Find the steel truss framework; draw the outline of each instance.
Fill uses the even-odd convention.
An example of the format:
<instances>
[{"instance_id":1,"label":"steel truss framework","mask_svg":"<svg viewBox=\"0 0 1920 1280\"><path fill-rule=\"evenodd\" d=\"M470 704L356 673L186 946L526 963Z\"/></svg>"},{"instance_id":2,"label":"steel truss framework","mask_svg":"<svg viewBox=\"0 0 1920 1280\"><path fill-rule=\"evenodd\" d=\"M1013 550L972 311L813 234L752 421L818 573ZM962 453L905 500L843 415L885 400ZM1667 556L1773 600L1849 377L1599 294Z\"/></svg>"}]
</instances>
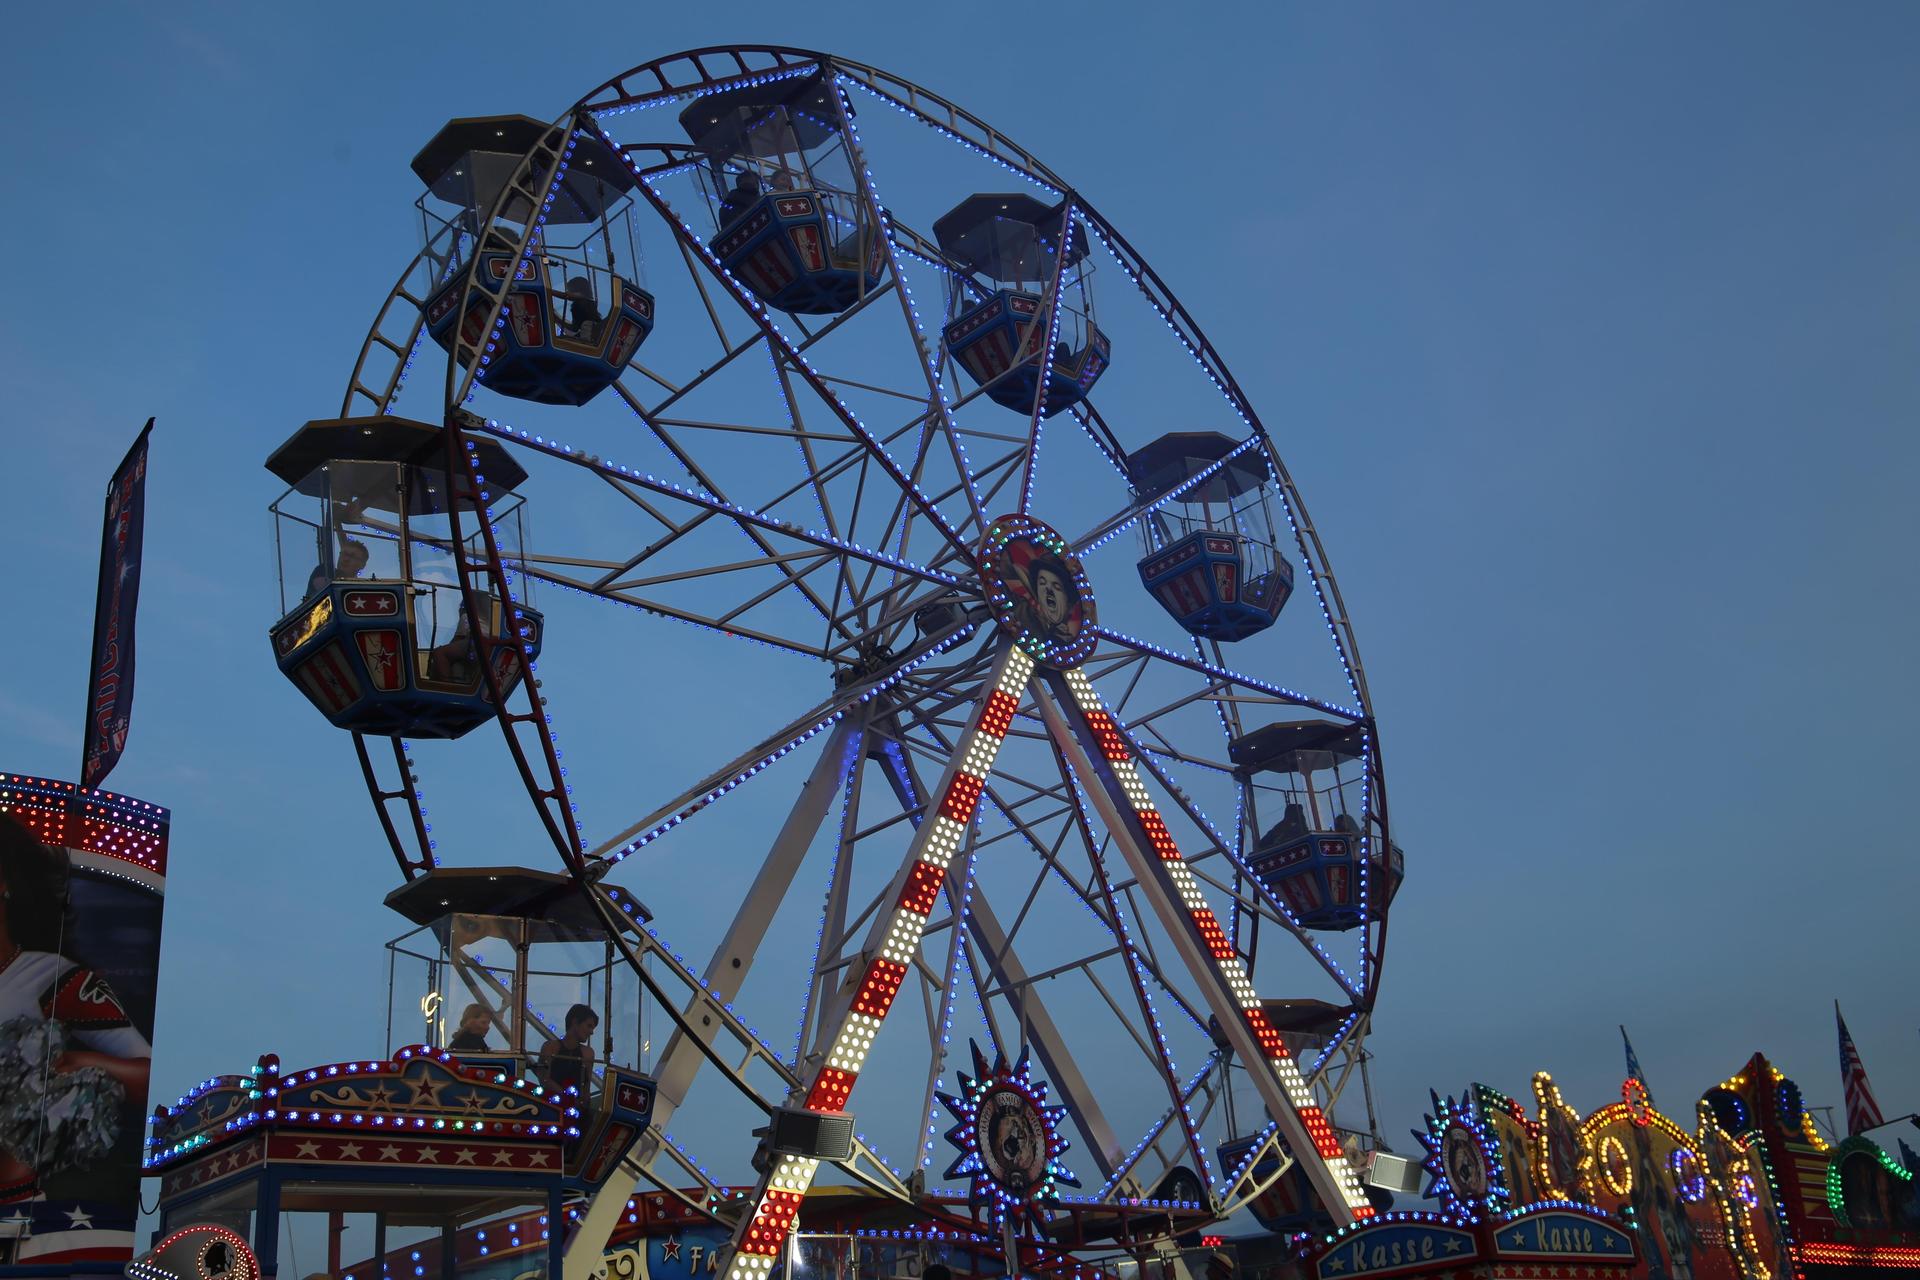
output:
<instances>
[{"instance_id":1,"label":"steel truss framework","mask_svg":"<svg viewBox=\"0 0 1920 1280\"><path fill-rule=\"evenodd\" d=\"M831 693L590 846L581 833L539 677L504 689L492 649L503 647L533 672L521 634L478 638L510 758L556 851L611 925L627 909L602 886L619 864L804 746L814 762L788 813L711 959L698 969L649 932L614 931L647 992L675 1024L659 1060L656 1120L580 1218L568 1254L568 1277L588 1275L629 1196L643 1180L708 1213L717 1182L667 1131L698 1077L723 1079L757 1107L847 1108L875 1035L903 996L918 1003L926 1037L913 1148L934 1110L952 1026L973 1008L995 1050L1028 1048L1070 1113L1092 1196L1062 1219L1137 1200L1175 1165L1198 1169L1210 1184L1208 1213L1231 1214L1280 1175L1252 1173L1276 1149L1301 1166L1336 1222L1371 1212L1328 1116L1361 1062L1384 953L1385 919L1359 930L1348 965L1249 872L1262 788L1227 761L1228 739L1272 719L1324 716L1364 726L1362 832L1374 848L1388 838L1383 771L1363 669L1339 587L1291 475L1221 356L1165 283L1083 196L1031 154L966 110L896 76L833 55L773 47L697 50L633 68L584 96L526 158L488 217L531 263L542 227L502 219L515 200L544 209L582 136L603 140L624 158L703 311L674 321L711 327L714 347L691 374L647 365L644 347L609 393L681 474L660 476L477 414L471 407L503 324L506 284L468 271L467 287L492 308L476 349L459 339L443 384L454 559L469 610L532 581L763 645L832 673ZM1337 701L1250 674L1216 644L1160 645L1108 626L1092 659L1069 673L1038 670L985 619L974 551L996 513L1028 510L1057 438L1072 439L1117 500L1071 544L1082 556L1128 534L1179 491L1141 505L1126 490L1121 440L1091 398L1058 419L993 410L955 375L910 285L949 271L935 244L890 214L861 138L857 106L884 105L1068 205L1067 235L1088 237L1196 364L1267 464L1346 685ZM700 160L685 144L626 140L628 117L734 86L819 74L829 85L865 212L884 240L882 282L836 317L773 315L711 255L675 182ZM473 441L488 434L610 496L641 533L610 545L517 550L499 545ZM831 850L818 945L792 1053L770 1045L734 1008L779 907L799 893L809 850ZM447 246L429 244L406 268L381 307L349 379L342 415L391 413L421 348L422 310ZM1082 982L1162 1100L1144 1132L1117 1119L1074 1042L1086 1012L1048 1002L1066 977ZM355 739L360 765L404 876L435 863L410 746ZM739 1280L767 1275L817 1165L778 1155L765 1164L723 1264ZM1268 973L1316 990L1347 1011L1337 1030L1299 1061L1260 1003ZM1216 1169L1205 1132L1220 1125L1238 1079L1272 1119L1238 1169ZM842 1175L935 1214L966 1215L925 1191L923 1170L894 1169L863 1137ZM1047 947L1056 901L1085 912L1097 944L1064 954ZM754 379L767 415L704 416L711 391ZM734 458L780 450L788 479L772 490L744 488ZM894 334L890 378L843 359L849 342L871 346L879 325ZM1177 1030L1203 1045L1199 1070L1178 1070L1169 1041ZM1231 797L1232 821L1217 824L1195 792ZM1047 296L1050 352L1061 309L1058 273Z\"/></svg>"}]
</instances>

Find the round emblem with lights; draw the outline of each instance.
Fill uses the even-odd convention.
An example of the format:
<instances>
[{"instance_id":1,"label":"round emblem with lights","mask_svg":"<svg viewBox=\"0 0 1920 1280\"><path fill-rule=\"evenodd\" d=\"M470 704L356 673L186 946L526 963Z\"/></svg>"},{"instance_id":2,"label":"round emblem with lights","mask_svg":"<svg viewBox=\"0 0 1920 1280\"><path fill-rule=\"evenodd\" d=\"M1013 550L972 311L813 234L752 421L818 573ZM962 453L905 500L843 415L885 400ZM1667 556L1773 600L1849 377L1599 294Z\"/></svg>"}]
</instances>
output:
<instances>
[{"instance_id":1,"label":"round emblem with lights","mask_svg":"<svg viewBox=\"0 0 1920 1280\"><path fill-rule=\"evenodd\" d=\"M950 1178L970 1177L973 1198L990 1202L995 1219L1004 1219L1009 1212L1037 1213L1040 1204L1057 1197L1059 1185L1078 1186L1078 1181L1060 1160L1069 1144L1058 1128L1067 1108L1046 1103L1046 1084L1032 1080L1027 1056L1010 1066L1003 1057L989 1065L977 1046L973 1047L974 1075L959 1074L960 1093L937 1095L957 1122L945 1137L960 1152L945 1174Z\"/></svg>"},{"instance_id":2,"label":"round emblem with lights","mask_svg":"<svg viewBox=\"0 0 1920 1280\"><path fill-rule=\"evenodd\" d=\"M1440 1153L1448 1184L1457 1200L1468 1205L1484 1200L1491 1190L1491 1180L1487 1157L1480 1136L1462 1120L1455 1119L1442 1134Z\"/></svg>"},{"instance_id":3,"label":"round emblem with lights","mask_svg":"<svg viewBox=\"0 0 1920 1280\"><path fill-rule=\"evenodd\" d=\"M1097 619L1093 592L1082 565L1064 538L1046 524L1023 514L1002 516L990 525L980 548L979 563L983 590L996 623L1039 665L1062 670L1077 666L1091 654L1096 644L1094 629Z\"/></svg>"},{"instance_id":4,"label":"round emblem with lights","mask_svg":"<svg viewBox=\"0 0 1920 1280\"><path fill-rule=\"evenodd\" d=\"M1503 1203L1507 1196L1498 1144L1488 1130L1471 1095L1456 1098L1435 1096L1436 1109L1416 1135L1427 1153L1423 1164L1431 1179L1428 1194L1444 1203L1446 1211L1470 1216Z\"/></svg>"},{"instance_id":5,"label":"round emblem with lights","mask_svg":"<svg viewBox=\"0 0 1920 1280\"><path fill-rule=\"evenodd\" d=\"M979 1098L973 1123L973 1141L988 1176L1017 1196L1023 1197L1043 1182L1049 1161L1047 1123L1041 1107L1026 1092L1011 1084L991 1085Z\"/></svg>"}]
</instances>

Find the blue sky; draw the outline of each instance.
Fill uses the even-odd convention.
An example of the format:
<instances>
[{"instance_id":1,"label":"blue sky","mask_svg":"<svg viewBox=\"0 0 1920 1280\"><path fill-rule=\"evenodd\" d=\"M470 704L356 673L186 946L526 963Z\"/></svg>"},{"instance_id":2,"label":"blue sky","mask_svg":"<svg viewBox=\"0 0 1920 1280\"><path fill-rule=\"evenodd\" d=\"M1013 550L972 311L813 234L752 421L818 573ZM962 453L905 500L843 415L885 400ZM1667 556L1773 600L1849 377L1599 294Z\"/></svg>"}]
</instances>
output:
<instances>
[{"instance_id":1,"label":"blue sky","mask_svg":"<svg viewBox=\"0 0 1920 1280\"><path fill-rule=\"evenodd\" d=\"M1839 1102L1830 1002L1839 996L1887 1113L1920 1107L1920 1024L1907 937L1919 880L1905 808L1915 710L1914 443L1920 303L1920 91L1911 74L1920 17L1901 5L1056 6L1026 8L1016 27L960 21L931 6L592 8L370 6L38 8L15 18L0 64L17 296L0 320L12 605L0 659L0 769L74 775L102 484L141 420L156 414L136 726L112 788L173 807L175 823L154 1097L274 1050L290 1063L370 1054L381 1033L391 871L347 746L276 675L264 638L275 611L265 455L302 420L329 414L373 308L412 246L410 157L447 116L517 111L550 117L617 70L675 50L730 41L819 45L892 70L970 106L1066 174L1139 247L1208 329L1281 445L1334 556L1368 663L1408 865L1376 1025L1376 1090L1391 1139L1419 1117L1426 1091L1481 1080L1516 1093L1544 1066L1583 1110L1614 1094L1623 1021L1663 1101L1715 1083L1763 1048L1819 1103ZM567 744L575 760L715 758L746 742L719 714L693 726L663 717L586 728ZM720 708L752 692L712 653L669 670L638 624L574 653L605 681L705 681ZM723 919L732 900L683 866L658 864L636 888L691 922ZM442 820L484 831L499 794L462 766L438 794Z\"/></svg>"}]
</instances>

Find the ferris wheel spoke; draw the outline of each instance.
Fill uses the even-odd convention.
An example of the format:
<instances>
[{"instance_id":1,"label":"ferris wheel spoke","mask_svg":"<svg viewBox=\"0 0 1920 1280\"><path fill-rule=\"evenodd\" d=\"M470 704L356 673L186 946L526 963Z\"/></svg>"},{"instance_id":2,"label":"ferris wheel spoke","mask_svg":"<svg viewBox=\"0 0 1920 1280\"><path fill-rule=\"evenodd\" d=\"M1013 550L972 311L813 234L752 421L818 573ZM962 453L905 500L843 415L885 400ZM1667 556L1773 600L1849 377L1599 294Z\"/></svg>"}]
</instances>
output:
<instances>
[{"instance_id":1,"label":"ferris wheel spoke","mask_svg":"<svg viewBox=\"0 0 1920 1280\"><path fill-rule=\"evenodd\" d=\"M1015 1003L1022 1019L1023 1039L1032 1043L1050 1079L1061 1092L1096 1164L1105 1171L1120 1152L1116 1133L1067 1047L1068 1042L1034 983L1046 975L1030 976L1015 950L1013 931L1002 927L987 895L970 891L973 859L991 841L978 836L979 822L969 824L969 856L964 875L949 867L945 891L949 903L962 903L944 923L927 927L928 934L952 927L954 936L948 940L973 978L982 1013L997 1051L1005 1052L1000 1032L992 1018L991 990L981 981L982 967L1000 992L1022 994ZM925 795L911 761L903 758L898 765L905 775L904 795ZM988 786L981 788L981 797L1005 813L1005 806ZM940 1070L934 1067L927 1088L932 1091ZM950 985L942 1004L950 1009L953 989ZM926 1110L933 1110L929 1091ZM950 984L956 971L949 968ZM923 1168L930 1162L923 1154Z\"/></svg>"},{"instance_id":2,"label":"ferris wheel spoke","mask_svg":"<svg viewBox=\"0 0 1920 1280\"><path fill-rule=\"evenodd\" d=\"M1261 450L1262 442L1257 435L1242 442L1206 467L1196 471L1178 484L1144 501L1137 501L1097 524L1083 535L1071 541L1075 555L1084 557L1130 530L1142 520L1204 484L1237 457Z\"/></svg>"},{"instance_id":3,"label":"ferris wheel spoke","mask_svg":"<svg viewBox=\"0 0 1920 1280\"><path fill-rule=\"evenodd\" d=\"M982 792L982 799L1009 824L1010 833L980 838L981 847L1016 834L1053 874L1079 904L1086 908L1106 930L1117 938L1124 933L1123 926L1089 886L1081 884L1057 857L1057 848L1048 841L1035 823L1023 817L1019 811L1024 802L1008 800L999 785L989 784ZM1206 1021L1170 980L1151 950L1151 941L1147 938L1147 952L1133 951L1133 958L1142 964L1159 989L1169 997L1194 1026L1204 1030ZM943 758L951 752L944 738L934 732L937 753ZM995 773L996 782L1007 781L1006 774ZM1077 803L1069 809L1063 809L1062 816L1077 810Z\"/></svg>"},{"instance_id":4,"label":"ferris wheel spoke","mask_svg":"<svg viewBox=\"0 0 1920 1280\"><path fill-rule=\"evenodd\" d=\"M954 437L955 425L942 384L943 361L935 358L907 288L893 231L893 219L881 202L844 87L835 78L833 100L864 203L887 261L887 280L897 286L894 290L924 378L926 412L936 418L938 429L952 447L958 489L967 500L973 526L983 532L989 521L969 467ZM917 461L912 482L920 482L920 465ZM920 462L925 461L925 445L919 450ZM937 498L932 505L937 512L940 503Z\"/></svg>"},{"instance_id":5,"label":"ferris wheel spoke","mask_svg":"<svg viewBox=\"0 0 1920 1280\"><path fill-rule=\"evenodd\" d=\"M774 732L594 849L590 855L593 860L618 863L707 807L848 714L903 679L910 667L904 666L865 682L849 685ZM926 662L970 634L970 630L959 632L913 661Z\"/></svg>"},{"instance_id":6,"label":"ferris wheel spoke","mask_svg":"<svg viewBox=\"0 0 1920 1280\"><path fill-rule=\"evenodd\" d=\"M879 440L840 400L807 361L795 343L782 332L751 293L728 274L651 183L641 181L636 188L669 225L676 237L696 254L762 328L767 337L849 431L861 438L876 462L902 490L908 492L927 520L949 541L957 543L964 539L904 472ZM617 150L617 145L601 131L600 136L609 147Z\"/></svg>"},{"instance_id":7,"label":"ferris wheel spoke","mask_svg":"<svg viewBox=\"0 0 1920 1280\"><path fill-rule=\"evenodd\" d=\"M721 515L733 523L751 527L757 537L781 537L857 560L867 560L949 590L961 582L955 574L870 549L827 533L806 530L790 522L731 503L721 497L657 479L553 442L541 441L527 433L502 424L475 424L469 427L595 473L616 484L699 509L702 514L681 524L670 524L668 536L649 544L643 553L620 562L624 569L632 569L694 530L699 520Z\"/></svg>"},{"instance_id":8,"label":"ferris wheel spoke","mask_svg":"<svg viewBox=\"0 0 1920 1280\"><path fill-rule=\"evenodd\" d=\"M683 385L673 386L667 380L641 370L647 376L670 391L668 396L648 409L649 414L660 414L686 398L706 383L721 374L740 357L763 344L778 357L769 331L757 328L751 335L737 344L726 346L723 354L717 362L702 369ZM794 346L788 358L804 354L834 334L890 290L889 283L865 296L809 337ZM683 239L681 243L682 253L692 253ZM630 362L632 367L639 368L638 363ZM704 275L701 279L704 296Z\"/></svg>"},{"instance_id":9,"label":"ferris wheel spoke","mask_svg":"<svg viewBox=\"0 0 1920 1280\"><path fill-rule=\"evenodd\" d=\"M616 383L616 391L695 482L707 493L712 495L723 507L734 508L721 487L714 482L713 478L657 419L646 412L624 387ZM781 573L806 601L824 617L831 619L824 600L785 565L779 567ZM765 554L772 554L772 547L767 535L751 521L736 518L734 522L749 541Z\"/></svg>"},{"instance_id":10,"label":"ferris wheel spoke","mask_svg":"<svg viewBox=\"0 0 1920 1280\"><path fill-rule=\"evenodd\" d=\"M1074 226L1073 202L1070 198L1063 203L1060 243L1052 280L1042 303L1046 310L1047 322L1040 357L1041 361L1025 447L1018 510L1023 515L1030 513L1034 480L1036 476L1050 380L1053 372L1063 291L1072 257ZM1038 326L1031 326L1027 333L1038 333Z\"/></svg>"},{"instance_id":11,"label":"ferris wheel spoke","mask_svg":"<svg viewBox=\"0 0 1920 1280\"><path fill-rule=\"evenodd\" d=\"M718 311L707 288L703 273L699 268L693 255L685 243L678 246L682 261L700 299L705 313L714 330L722 349L731 355L733 345Z\"/></svg>"},{"instance_id":12,"label":"ferris wheel spoke","mask_svg":"<svg viewBox=\"0 0 1920 1280\"><path fill-rule=\"evenodd\" d=\"M1220 667L1196 658L1192 658L1097 624L1088 628L1100 638L1141 655L1152 662L1164 663L1269 696L1283 703L1310 708L1355 723L1362 723L1367 717L1363 712L1282 687L1225 667Z\"/></svg>"},{"instance_id":13,"label":"ferris wheel spoke","mask_svg":"<svg viewBox=\"0 0 1920 1280\"><path fill-rule=\"evenodd\" d=\"M1142 1038L1141 1043L1169 1092L1170 1113L1178 1113L1186 1142L1204 1181L1210 1162L1196 1122L1187 1116L1176 1067L1143 974L1144 964L1133 944L1133 931L1120 907L1105 860L1102 842L1094 840L1091 817L1068 760L1056 742L1051 751L1063 786L1071 793L1076 819L1072 826L1079 834L1091 873L1092 886L1105 906L1111 930L1127 961L1123 966L1139 1015L1161 1045L1158 1053ZM1123 1025L1132 1026L1121 1014L1118 1004L1102 990ZM1191 1007L1181 1002L1182 1011L1198 1025L1200 1021Z\"/></svg>"},{"instance_id":14,"label":"ferris wheel spoke","mask_svg":"<svg viewBox=\"0 0 1920 1280\"><path fill-rule=\"evenodd\" d=\"M741 625L733 620L709 617L664 601L639 597L626 591L616 590L533 566L523 561L515 561L518 571L537 581L577 592L608 603L622 605L644 613L685 623L734 638L747 640L804 657L826 660L826 652L818 647L768 632Z\"/></svg>"},{"instance_id":15,"label":"ferris wheel spoke","mask_svg":"<svg viewBox=\"0 0 1920 1280\"><path fill-rule=\"evenodd\" d=\"M849 969L820 1018L828 1052L805 1065L799 1095L806 1109L819 1113L842 1113L908 968L907 959L918 950L929 912L945 883L949 865L962 846L984 778L991 770L1005 722L1012 717L1033 662L1011 644L1002 644L966 736L931 794L942 797L939 812L919 827L890 883L893 909L876 915L860 954L871 958L863 965ZM748 1209L734 1233L724 1259L730 1280L767 1280L784 1248L801 1202L818 1170L819 1160L797 1155L774 1154L749 1195Z\"/></svg>"},{"instance_id":16,"label":"ferris wheel spoke","mask_svg":"<svg viewBox=\"0 0 1920 1280\"><path fill-rule=\"evenodd\" d=\"M698 980L695 992L656 1063L657 1095L654 1121L663 1127L684 1100L712 1040L712 1031L696 1028L693 1019L700 1005L717 1001L724 1006L735 999L748 976L778 905L791 887L809 845L858 762L866 724L865 714L843 720L832 730L793 805L742 899L733 919ZM797 1079L783 1066L784 1081L790 1086Z\"/></svg>"}]
</instances>

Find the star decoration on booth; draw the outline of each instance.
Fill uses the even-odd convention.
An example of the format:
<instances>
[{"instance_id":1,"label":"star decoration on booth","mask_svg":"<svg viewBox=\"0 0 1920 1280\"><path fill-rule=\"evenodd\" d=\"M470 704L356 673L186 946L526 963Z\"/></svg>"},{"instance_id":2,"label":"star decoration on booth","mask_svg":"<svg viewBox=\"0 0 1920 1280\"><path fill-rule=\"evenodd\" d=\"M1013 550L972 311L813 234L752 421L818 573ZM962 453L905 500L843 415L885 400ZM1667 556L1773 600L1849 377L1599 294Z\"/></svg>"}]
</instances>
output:
<instances>
[{"instance_id":1,"label":"star decoration on booth","mask_svg":"<svg viewBox=\"0 0 1920 1280\"><path fill-rule=\"evenodd\" d=\"M1081 1185L1061 1159L1070 1144L1059 1129L1068 1107L1047 1103L1047 1084L1032 1080L1029 1055L1025 1053L1011 1066L1001 1054L990 1064L976 1044L970 1044L974 1074L958 1073L960 1093L936 1095L957 1122L944 1137L960 1153L944 1173L947 1178L969 1177L971 1199L989 1205L996 1223L1011 1214L1027 1216L1037 1227L1041 1221L1041 1206L1058 1198L1058 1187Z\"/></svg>"}]
</instances>

